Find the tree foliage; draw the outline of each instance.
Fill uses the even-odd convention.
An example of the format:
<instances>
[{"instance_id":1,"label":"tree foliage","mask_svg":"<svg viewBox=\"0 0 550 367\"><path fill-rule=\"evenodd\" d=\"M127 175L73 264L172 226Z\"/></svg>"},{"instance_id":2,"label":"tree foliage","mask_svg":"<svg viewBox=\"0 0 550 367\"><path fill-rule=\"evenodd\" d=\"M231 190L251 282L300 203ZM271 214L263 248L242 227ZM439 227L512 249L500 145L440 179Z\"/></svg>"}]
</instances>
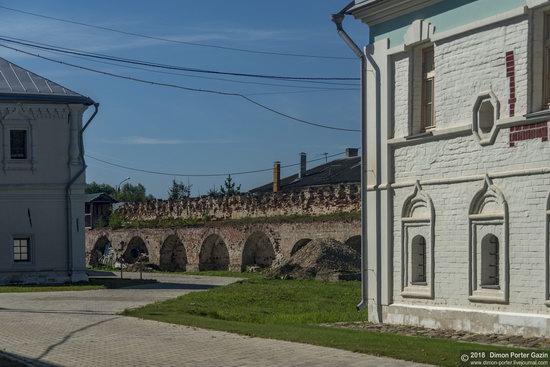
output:
<instances>
[{"instance_id":1,"label":"tree foliage","mask_svg":"<svg viewBox=\"0 0 550 367\"><path fill-rule=\"evenodd\" d=\"M191 197L191 191L192 185L187 185L182 182L176 181L175 179L172 181L172 185L168 191L168 200L175 201L180 200Z\"/></svg>"},{"instance_id":2,"label":"tree foliage","mask_svg":"<svg viewBox=\"0 0 550 367\"><path fill-rule=\"evenodd\" d=\"M146 193L146 189L140 182L136 185L132 185L131 183L126 183L122 186L118 192L112 185L106 184L93 182L88 184L85 189L85 193L89 194L98 193L105 193L111 196L115 199L122 202L141 202L149 200L156 200L152 195Z\"/></svg>"},{"instance_id":3,"label":"tree foliage","mask_svg":"<svg viewBox=\"0 0 550 367\"><path fill-rule=\"evenodd\" d=\"M236 184L231 177L229 174L225 181L223 186L220 186L220 191L221 195L228 196L230 196L240 194L241 185L236 185Z\"/></svg>"},{"instance_id":4,"label":"tree foliage","mask_svg":"<svg viewBox=\"0 0 550 367\"><path fill-rule=\"evenodd\" d=\"M85 192L86 194L105 193L109 195L114 197L116 193L116 189L112 186L108 184L100 183L98 183L94 181L94 182L90 183L86 185Z\"/></svg>"}]
</instances>

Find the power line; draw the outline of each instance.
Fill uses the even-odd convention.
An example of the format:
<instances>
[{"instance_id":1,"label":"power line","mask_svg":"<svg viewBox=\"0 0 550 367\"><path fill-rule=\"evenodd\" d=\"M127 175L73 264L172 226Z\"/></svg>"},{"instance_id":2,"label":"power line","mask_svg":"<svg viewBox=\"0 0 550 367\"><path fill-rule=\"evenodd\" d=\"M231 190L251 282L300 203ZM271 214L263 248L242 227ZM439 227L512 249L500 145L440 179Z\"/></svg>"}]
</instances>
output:
<instances>
[{"instance_id":1,"label":"power line","mask_svg":"<svg viewBox=\"0 0 550 367\"><path fill-rule=\"evenodd\" d=\"M141 168L137 168L119 164L115 163L85 154L87 158L115 167L137 172L164 176L181 177L219 177L244 175L258 173L267 172L272 170L272 168L259 169L255 170L233 172L221 173L195 174L176 173L157 171L149 170ZM290 164L281 166L281 168L288 168L298 166L301 164L297 163L295 164ZM325 160L325 157L320 158L307 161L307 163L311 163L316 162L321 160ZM342 152L331 155L328 155L327 158L332 158L343 154L346 152Z\"/></svg>"},{"instance_id":2,"label":"power line","mask_svg":"<svg viewBox=\"0 0 550 367\"><path fill-rule=\"evenodd\" d=\"M187 67L158 63L135 59L125 58L73 49L40 43L1 35L0 40L7 42L34 48L87 57L105 60L163 69L192 72L196 73L222 75L279 80L316 82L318 83L330 81L358 81L357 77L303 77L259 74L232 72ZM350 85L348 84L338 84L341 85ZM336 85L338 83L330 83Z\"/></svg>"},{"instance_id":3,"label":"power line","mask_svg":"<svg viewBox=\"0 0 550 367\"><path fill-rule=\"evenodd\" d=\"M73 58L101 64L119 67L128 69L145 71L153 73L201 79L221 81L242 84L246 84L289 88L310 89L316 91L344 91L357 90L359 89L345 88L333 88L310 86L286 84L279 84L260 82L246 81L222 78L188 74L184 73L149 69L145 67L132 66L94 59L90 59L80 56L65 54L57 51L43 50L46 52ZM337 85L339 84L325 83L331 85ZM263 94L274 94L272 93L260 93ZM303 93L308 91L298 91ZM344 84L352 86L353 84ZM355 86L359 86L357 83Z\"/></svg>"},{"instance_id":4,"label":"power line","mask_svg":"<svg viewBox=\"0 0 550 367\"><path fill-rule=\"evenodd\" d=\"M92 28L137 37L183 45L202 47L254 54L272 55L279 56L293 57L340 60L355 60L351 57L321 55L303 54L280 52L275 52L255 50L224 46L198 43L178 40L156 36L153 36L135 32L125 31L108 27L95 25L87 23L40 14L4 6L0 6L0 8L11 11L46 19Z\"/></svg>"},{"instance_id":5,"label":"power line","mask_svg":"<svg viewBox=\"0 0 550 367\"><path fill-rule=\"evenodd\" d=\"M209 89L204 89L188 87L169 83L165 83L116 74L66 62L49 58L38 54L34 54L26 51L2 44L0 44L0 47L2 47L25 54L60 64L95 73L110 76L115 78L128 80L141 83L179 89L188 91L228 96L239 97L261 108L288 119L308 125L326 129L350 132L358 132L361 130L353 129L341 128L317 123L295 117L267 106L241 93L227 92L220 91Z\"/></svg>"}]
</instances>

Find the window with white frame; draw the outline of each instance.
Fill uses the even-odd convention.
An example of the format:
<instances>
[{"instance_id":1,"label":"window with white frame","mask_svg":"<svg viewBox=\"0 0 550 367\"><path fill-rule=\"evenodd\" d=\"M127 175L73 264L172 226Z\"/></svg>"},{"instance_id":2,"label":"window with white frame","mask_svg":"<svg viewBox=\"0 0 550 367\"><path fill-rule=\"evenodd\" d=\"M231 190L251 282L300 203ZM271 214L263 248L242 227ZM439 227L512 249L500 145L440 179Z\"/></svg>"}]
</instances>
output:
<instances>
[{"instance_id":1,"label":"window with white frame","mask_svg":"<svg viewBox=\"0 0 550 367\"><path fill-rule=\"evenodd\" d=\"M421 131L425 131L434 127L435 127L434 104L434 76L435 72L434 51L434 47L430 46L422 50L422 91L421 114Z\"/></svg>"},{"instance_id":2,"label":"window with white frame","mask_svg":"<svg viewBox=\"0 0 550 367\"><path fill-rule=\"evenodd\" d=\"M17 237L13 239L13 258L15 262L30 262L30 237Z\"/></svg>"},{"instance_id":3,"label":"window with white frame","mask_svg":"<svg viewBox=\"0 0 550 367\"><path fill-rule=\"evenodd\" d=\"M470 261L469 265L470 271L470 291L469 300L473 302L494 303L508 303L509 293L508 236L508 205L502 193L487 176L483 187L474 197L470 206L469 214L470 226Z\"/></svg>"},{"instance_id":4,"label":"window with white frame","mask_svg":"<svg viewBox=\"0 0 550 367\"><path fill-rule=\"evenodd\" d=\"M10 159L19 159L23 160L28 158L28 131L25 129L12 129L9 131L10 147Z\"/></svg>"},{"instance_id":5,"label":"window with white frame","mask_svg":"<svg viewBox=\"0 0 550 367\"><path fill-rule=\"evenodd\" d=\"M403 206L401 222L402 246L402 290L401 295L405 298L428 298L432 299L434 296L434 273L433 269L434 259L434 239L435 235L434 218L435 218L432 200L422 189L419 183L417 183L413 194L406 199Z\"/></svg>"}]
</instances>

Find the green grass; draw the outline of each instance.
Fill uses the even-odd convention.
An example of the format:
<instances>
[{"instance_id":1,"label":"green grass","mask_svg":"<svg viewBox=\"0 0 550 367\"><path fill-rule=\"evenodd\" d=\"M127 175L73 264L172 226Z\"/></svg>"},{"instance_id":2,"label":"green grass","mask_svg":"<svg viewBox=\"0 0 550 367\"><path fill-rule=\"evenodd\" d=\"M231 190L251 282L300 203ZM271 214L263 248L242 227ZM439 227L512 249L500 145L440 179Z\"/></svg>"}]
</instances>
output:
<instances>
[{"instance_id":1,"label":"green grass","mask_svg":"<svg viewBox=\"0 0 550 367\"><path fill-rule=\"evenodd\" d=\"M343 349L356 352L445 366L453 366L457 365L461 351L471 349L510 351L511 348L487 346L458 342L454 340L404 336L367 331L332 328L318 325L324 323L364 321L367 317L366 312L357 312L354 307L360 297L360 282L340 282L328 283L315 281L262 279L259 275L227 286L190 294L171 300L125 311L126 315L165 322L230 332L252 336L300 342Z\"/></svg>"},{"instance_id":2,"label":"green grass","mask_svg":"<svg viewBox=\"0 0 550 367\"><path fill-rule=\"evenodd\" d=\"M0 293L14 293L37 292L47 292L70 291L83 291L100 289L104 289L106 287L104 285L96 284L66 284L62 285L12 285L0 286Z\"/></svg>"}]
</instances>

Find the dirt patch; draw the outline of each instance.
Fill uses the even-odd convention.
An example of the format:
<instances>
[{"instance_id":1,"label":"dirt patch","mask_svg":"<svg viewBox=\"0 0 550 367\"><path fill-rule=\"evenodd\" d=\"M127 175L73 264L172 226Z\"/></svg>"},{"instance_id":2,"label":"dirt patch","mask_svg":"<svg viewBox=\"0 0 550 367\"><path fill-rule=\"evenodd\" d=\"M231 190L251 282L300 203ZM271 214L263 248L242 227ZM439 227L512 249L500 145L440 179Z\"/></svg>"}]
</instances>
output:
<instances>
[{"instance_id":1,"label":"dirt patch","mask_svg":"<svg viewBox=\"0 0 550 367\"><path fill-rule=\"evenodd\" d=\"M334 240L323 239L321 240L313 240L299 250L287 260L282 263L274 265L266 274L268 277L288 279L308 279L331 280L360 280L360 267L361 263L360 256L356 251L349 246Z\"/></svg>"},{"instance_id":2,"label":"dirt patch","mask_svg":"<svg viewBox=\"0 0 550 367\"><path fill-rule=\"evenodd\" d=\"M541 337L533 337L527 338L519 336L513 336L497 334L478 334L460 331L445 329L430 329L426 328L402 325L380 324L373 324L366 322L356 322L352 323L347 323L325 324L323 326L385 333L396 334L407 336L420 336L434 338L450 339L459 341L484 344L499 345L528 348L535 348L550 349L550 339Z\"/></svg>"}]
</instances>

